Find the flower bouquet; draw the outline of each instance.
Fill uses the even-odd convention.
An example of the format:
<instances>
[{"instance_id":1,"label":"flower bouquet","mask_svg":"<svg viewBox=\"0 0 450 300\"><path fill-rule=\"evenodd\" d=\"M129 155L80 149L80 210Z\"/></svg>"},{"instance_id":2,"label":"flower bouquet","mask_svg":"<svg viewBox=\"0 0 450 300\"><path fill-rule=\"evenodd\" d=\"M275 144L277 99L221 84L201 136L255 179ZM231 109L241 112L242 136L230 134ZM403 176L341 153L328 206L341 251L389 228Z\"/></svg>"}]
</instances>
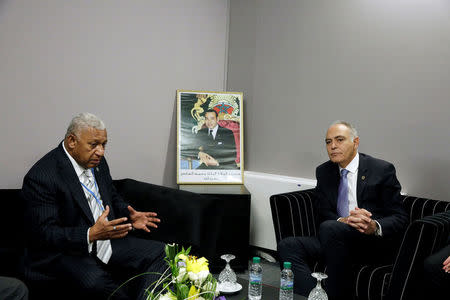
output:
<instances>
[{"instance_id":1,"label":"flower bouquet","mask_svg":"<svg viewBox=\"0 0 450 300\"><path fill-rule=\"evenodd\" d=\"M161 276L159 280L146 289L147 300L185 300L189 299L206 300L213 300L218 295L217 284L216 280L209 271L207 259L203 257L199 258L189 255L191 247L185 250L183 246L180 252L177 244L167 244L165 247L166 256L165 261L168 263L169 267ZM161 290L156 292L157 286L162 286Z\"/></svg>"}]
</instances>

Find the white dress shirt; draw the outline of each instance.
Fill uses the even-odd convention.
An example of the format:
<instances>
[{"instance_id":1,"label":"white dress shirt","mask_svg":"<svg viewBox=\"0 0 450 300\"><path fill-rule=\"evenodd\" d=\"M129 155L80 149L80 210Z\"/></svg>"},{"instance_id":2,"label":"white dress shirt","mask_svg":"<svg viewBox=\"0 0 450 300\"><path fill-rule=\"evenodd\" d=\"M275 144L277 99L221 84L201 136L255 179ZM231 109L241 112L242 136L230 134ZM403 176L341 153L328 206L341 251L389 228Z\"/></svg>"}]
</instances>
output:
<instances>
[{"instance_id":1,"label":"white dress shirt","mask_svg":"<svg viewBox=\"0 0 450 300\"><path fill-rule=\"evenodd\" d=\"M357 198L357 181L358 177L359 159L359 154L358 151L353 160L344 168L349 171L347 172L348 191L349 211L354 210L358 207ZM374 220L377 224L377 229L375 233L378 236L382 236L382 231L381 226L378 221ZM339 165L339 170L340 174L342 169Z\"/></svg>"},{"instance_id":2,"label":"white dress shirt","mask_svg":"<svg viewBox=\"0 0 450 300\"><path fill-rule=\"evenodd\" d=\"M219 127L218 124L212 129L211 135L212 134L214 139L216 138L218 127ZM208 128L208 135L211 129Z\"/></svg>"},{"instance_id":3,"label":"white dress shirt","mask_svg":"<svg viewBox=\"0 0 450 300\"><path fill-rule=\"evenodd\" d=\"M353 210L358 206L357 201L357 180L358 176L359 158L359 153L357 153L353 159L345 168L349 172L347 173L348 189L348 190L349 211ZM340 174L342 169L339 165L339 170Z\"/></svg>"}]
</instances>

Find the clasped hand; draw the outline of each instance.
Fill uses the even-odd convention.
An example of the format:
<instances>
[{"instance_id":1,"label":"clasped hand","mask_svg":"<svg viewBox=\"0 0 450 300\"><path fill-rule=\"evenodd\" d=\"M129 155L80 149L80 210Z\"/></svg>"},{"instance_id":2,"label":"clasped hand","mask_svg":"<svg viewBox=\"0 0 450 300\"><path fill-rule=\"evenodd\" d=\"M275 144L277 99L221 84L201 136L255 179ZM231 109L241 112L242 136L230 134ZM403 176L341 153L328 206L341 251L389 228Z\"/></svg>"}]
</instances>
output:
<instances>
[{"instance_id":1,"label":"clasped hand","mask_svg":"<svg viewBox=\"0 0 450 300\"><path fill-rule=\"evenodd\" d=\"M124 217L108 221L107 219L110 209L108 205L95 223L90 229L89 234L89 241L92 242L98 240L116 239L125 237L132 229L140 229L150 233L149 227L157 228L158 227L156 223L160 223L160 219L156 218L157 214L153 212L141 212L134 210L130 205L128 208L130 215L130 219L131 223L125 223L129 218Z\"/></svg>"},{"instance_id":2,"label":"clasped hand","mask_svg":"<svg viewBox=\"0 0 450 300\"><path fill-rule=\"evenodd\" d=\"M201 162L205 164L207 166L218 166L219 164L219 162L211 156L210 155L202 151L198 153L198 157L199 156Z\"/></svg>"},{"instance_id":3,"label":"clasped hand","mask_svg":"<svg viewBox=\"0 0 450 300\"><path fill-rule=\"evenodd\" d=\"M359 231L359 232L370 235L375 233L376 229L376 222L371 218L372 214L368 211L365 209L363 209L356 207L355 210L350 211L349 217L341 218L340 221L345 223L353 227Z\"/></svg>"}]
</instances>

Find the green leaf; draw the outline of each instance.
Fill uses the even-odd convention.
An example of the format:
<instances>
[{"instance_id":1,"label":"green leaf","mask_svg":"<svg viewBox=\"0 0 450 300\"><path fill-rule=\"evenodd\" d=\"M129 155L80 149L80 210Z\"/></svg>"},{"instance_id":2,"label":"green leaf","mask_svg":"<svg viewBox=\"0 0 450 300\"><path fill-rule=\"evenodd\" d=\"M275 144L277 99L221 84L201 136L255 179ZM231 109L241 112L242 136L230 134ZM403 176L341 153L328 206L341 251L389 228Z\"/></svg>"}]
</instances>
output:
<instances>
[{"instance_id":1,"label":"green leaf","mask_svg":"<svg viewBox=\"0 0 450 300\"><path fill-rule=\"evenodd\" d=\"M177 285L177 287L178 291L177 292L177 299L182 300L186 299L188 297L189 293L189 287L185 284L181 284Z\"/></svg>"}]
</instances>

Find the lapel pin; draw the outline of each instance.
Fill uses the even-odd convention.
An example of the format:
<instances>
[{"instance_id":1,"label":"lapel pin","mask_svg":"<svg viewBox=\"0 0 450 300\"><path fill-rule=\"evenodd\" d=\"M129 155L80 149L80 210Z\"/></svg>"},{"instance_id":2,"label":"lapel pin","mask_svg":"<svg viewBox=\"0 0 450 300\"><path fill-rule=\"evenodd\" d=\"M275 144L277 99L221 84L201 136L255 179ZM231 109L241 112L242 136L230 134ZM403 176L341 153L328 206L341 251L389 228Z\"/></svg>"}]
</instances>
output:
<instances>
[{"instance_id":1,"label":"lapel pin","mask_svg":"<svg viewBox=\"0 0 450 300\"><path fill-rule=\"evenodd\" d=\"M99 170L99 168L97 166L96 169L97 173Z\"/></svg>"},{"instance_id":2,"label":"lapel pin","mask_svg":"<svg viewBox=\"0 0 450 300\"><path fill-rule=\"evenodd\" d=\"M363 180L365 180L366 177L364 175L360 178Z\"/></svg>"}]
</instances>

